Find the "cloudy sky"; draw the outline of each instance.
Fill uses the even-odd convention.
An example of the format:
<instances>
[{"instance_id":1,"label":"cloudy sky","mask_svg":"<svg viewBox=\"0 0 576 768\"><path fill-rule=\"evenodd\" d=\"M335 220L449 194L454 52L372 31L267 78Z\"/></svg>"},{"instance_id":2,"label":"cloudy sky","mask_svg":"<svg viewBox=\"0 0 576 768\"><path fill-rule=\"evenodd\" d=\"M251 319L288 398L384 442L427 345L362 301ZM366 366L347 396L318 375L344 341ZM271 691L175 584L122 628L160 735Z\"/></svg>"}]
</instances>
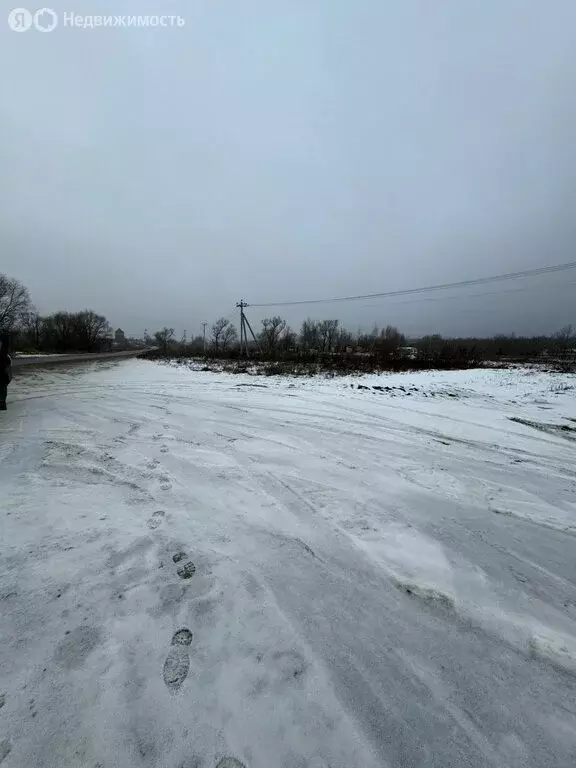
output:
<instances>
[{"instance_id":1,"label":"cloudy sky","mask_svg":"<svg viewBox=\"0 0 576 768\"><path fill-rule=\"evenodd\" d=\"M133 335L165 325L197 334L201 322L229 314L240 297L256 303L371 293L496 274L576 260L576 3L572 0L244 0L100 0L74 4L79 14L174 14L186 19L183 28L64 28L63 14L73 11L72 3L50 0L60 19L54 32L12 32L3 20L0 41L3 94L0 103L0 270L25 282L39 310L94 308ZM404 299L277 309L296 327L306 315L339 317L352 328L394 322L409 333L546 332L575 321L576 270L553 276ZM251 318L257 323L265 311L254 307Z\"/></svg>"}]
</instances>

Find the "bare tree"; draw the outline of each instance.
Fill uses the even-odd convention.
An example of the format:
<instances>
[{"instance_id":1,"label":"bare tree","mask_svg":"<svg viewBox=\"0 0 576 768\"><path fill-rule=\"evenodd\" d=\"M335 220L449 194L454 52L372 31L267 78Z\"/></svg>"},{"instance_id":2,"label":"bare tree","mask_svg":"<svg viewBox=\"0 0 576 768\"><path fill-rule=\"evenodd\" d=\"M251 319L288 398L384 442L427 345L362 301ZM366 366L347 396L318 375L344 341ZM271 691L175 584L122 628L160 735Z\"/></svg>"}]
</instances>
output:
<instances>
[{"instance_id":1,"label":"bare tree","mask_svg":"<svg viewBox=\"0 0 576 768\"><path fill-rule=\"evenodd\" d=\"M188 350L194 354L198 354L204 351L204 341L203 336L198 335L191 339L188 346Z\"/></svg>"},{"instance_id":2,"label":"bare tree","mask_svg":"<svg viewBox=\"0 0 576 768\"><path fill-rule=\"evenodd\" d=\"M42 337L43 333L43 327L44 319L36 312L30 311L24 313L21 319L22 327L24 331L28 344L37 350L41 348Z\"/></svg>"},{"instance_id":3,"label":"bare tree","mask_svg":"<svg viewBox=\"0 0 576 768\"><path fill-rule=\"evenodd\" d=\"M165 327L164 328L156 332L154 336L156 343L161 347L163 352L166 353L168 349L169 342L173 339L174 335L174 329Z\"/></svg>"},{"instance_id":4,"label":"bare tree","mask_svg":"<svg viewBox=\"0 0 576 768\"><path fill-rule=\"evenodd\" d=\"M74 322L76 335L78 342L78 348L88 351L93 351L101 346L105 339L111 337L112 330L110 325L105 316L99 314L91 310L85 310L74 314Z\"/></svg>"},{"instance_id":5,"label":"bare tree","mask_svg":"<svg viewBox=\"0 0 576 768\"><path fill-rule=\"evenodd\" d=\"M294 349L297 345L297 334L287 325L279 341L278 349L283 353L287 353Z\"/></svg>"},{"instance_id":6,"label":"bare tree","mask_svg":"<svg viewBox=\"0 0 576 768\"><path fill-rule=\"evenodd\" d=\"M319 338L318 323L309 318L303 322L301 328L299 336L299 340L302 347L308 351L314 350L319 348L320 344Z\"/></svg>"},{"instance_id":7,"label":"bare tree","mask_svg":"<svg viewBox=\"0 0 576 768\"><path fill-rule=\"evenodd\" d=\"M217 320L211 327L211 343L215 351L218 352L223 344L223 336L228 333L227 329L231 324L227 318L223 317Z\"/></svg>"},{"instance_id":8,"label":"bare tree","mask_svg":"<svg viewBox=\"0 0 576 768\"><path fill-rule=\"evenodd\" d=\"M10 331L22 318L25 313L31 310L31 302L27 288L17 280L9 278L4 274L0 273L0 331Z\"/></svg>"},{"instance_id":9,"label":"bare tree","mask_svg":"<svg viewBox=\"0 0 576 768\"><path fill-rule=\"evenodd\" d=\"M433 334L429 335L426 335L421 338L418 343L418 347L427 358L438 356L443 347L445 342L440 334ZM500 342L497 342L499 347Z\"/></svg>"},{"instance_id":10,"label":"bare tree","mask_svg":"<svg viewBox=\"0 0 576 768\"><path fill-rule=\"evenodd\" d=\"M386 328L381 331L376 345L379 351L385 354L392 354L397 351L397 349L405 344L405 337L395 326L387 325Z\"/></svg>"},{"instance_id":11,"label":"bare tree","mask_svg":"<svg viewBox=\"0 0 576 768\"><path fill-rule=\"evenodd\" d=\"M42 322L43 347L60 351L82 351L91 352L102 348L111 338L111 327L105 317L91 310L86 310L74 313L61 311L47 317Z\"/></svg>"},{"instance_id":12,"label":"bare tree","mask_svg":"<svg viewBox=\"0 0 576 768\"><path fill-rule=\"evenodd\" d=\"M567 341L573 337L573 329L571 324L568 324L557 331L553 334L553 338L563 341Z\"/></svg>"},{"instance_id":13,"label":"bare tree","mask_svg":"<svg viewBox=\"0 0 576 768\"><path fill-rule=\"evenodd\" d=\"M336 338L339 324L339 320L323 320L318 325L318 332L322 351L327 352L331 351Z\"/></svg>"},{"instance_id":14,"label":"bare tree","mask_svg":"<svg viewBox=\"0 0 576 768\"><path fill-rule=\"evenodd\" d=\"M274 355L278 349L280 340L287 328L287 324L285 320L278 316L270 318L266 318L262 320L262 329L259 335L262 348L268 354Z\"/></svg>"},{"instance_id":15,"label":"bare tree","mask_svg":"<svg viewBox=\"0 0 576 768\"><path fill-rule=\"evenodd\" d=\"M571 345L571 341L573 340L573 329L571 324L570 324L563 327L553 334L554 346L559 353L564 354L568 351Z\"/></svg>"},{"instance_id":16,"label":"bare tree","mask_svg":"<svg viewBox=\"0 0 576 768\"><path fill-rule=\"evenodd\" d=\"M368 351L373 352L378 338L379 332L377 325L375 325L370 333L361 333L359 330L358 339L358 344L364 349Z\"/></svg>"},{"instance_id":17,"label":"bare tree","mask_svg":"<svg viewBox=\"0 0 576 768\"><path fill-rule=\"evenodd\" d=\"M354 338L352 333L346 329L340 328L337 336L336 343L342 350L349 346L353 346L354 342Z\"/></svg>"},{"instance_id":18,"label":"bare tree","mask_svg":"<svg viewBox=\"0 0 576 768\"><path fill-rule=\"evenodd\" d=\"M72 313L60 311L45 318L44 323L44 334L47 348L56 351L71 351L73 347L74 326Z\"/></svg>"},{"instance_id":19,"label":"bare tree","mask_svg":"<svg viewBox=\"0 0 576 768\"><path fill-rule=\"evenodd\" d=\"M232 323L228 322L226 326L223 328L220 339L222 353L228 349L230 345L234 344L238 340L238 335L236 329Z\"/></svg>"}]
</instances>

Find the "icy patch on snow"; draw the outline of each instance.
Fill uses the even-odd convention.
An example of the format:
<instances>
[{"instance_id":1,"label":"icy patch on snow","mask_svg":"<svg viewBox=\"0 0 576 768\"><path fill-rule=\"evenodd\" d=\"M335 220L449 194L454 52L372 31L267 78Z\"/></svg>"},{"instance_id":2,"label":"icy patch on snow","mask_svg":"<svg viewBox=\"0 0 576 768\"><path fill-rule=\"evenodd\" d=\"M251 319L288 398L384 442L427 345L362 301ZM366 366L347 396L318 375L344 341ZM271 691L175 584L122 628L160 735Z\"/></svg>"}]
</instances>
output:
<instances>
[{"instance_id":1,"label":"icy patch on snow","mask_svg":"<svg viewBox=\"0 0 576 768\"><path fill-rule=\"evenodd\" d=\"M354 536L355 541L361 547L383 567L387 570L392 577L400 583L419 583L423 589L430 589L444 594L450 599L455 598L454 572L440 544L429 537L423 535L415 529L396 524L374 531L369 531L361 538Z\"/></svg>"},{"instance_id":2,"label":"icy patch on snow","mask_svg":"<svg viewBox=\"0 0 576 768\"><path fill-rule=\"evenodd\" d=\"M465 621L497 634L525 654L548 661L560 669L576 675L576 638L550 626L544 625L533 617L515 612L511 604L506 611L500 607L503 603L490 581L481 570L463 562L451 564L442 546L436 541L412 528L406 528L400 525L391 525L381 530L366 532L362 538L355 536L354 540L387 572L397 588L408 596L430 606L451 613Z\"/></svg>"}]
</instances>

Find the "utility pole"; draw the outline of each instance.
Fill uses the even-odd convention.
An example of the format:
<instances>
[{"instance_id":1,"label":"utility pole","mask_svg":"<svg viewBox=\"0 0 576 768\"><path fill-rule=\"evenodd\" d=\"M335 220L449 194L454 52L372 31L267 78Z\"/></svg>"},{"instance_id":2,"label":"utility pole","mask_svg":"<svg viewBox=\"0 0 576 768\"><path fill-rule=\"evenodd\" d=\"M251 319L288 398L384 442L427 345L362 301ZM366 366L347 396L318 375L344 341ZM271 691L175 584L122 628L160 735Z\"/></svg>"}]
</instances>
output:
<instances>
[{"instance_id":1,"label":"utility pole","mask_svg":"<svg viewBox=\"0 0 576 768\"><path fill-rule=\"evenodd\" d=\"M245 334L246 332L244 314L244 307L247 306L243 300L235 305L240 309L240 356L241 358L245 348L246 350L246 356L247 354L247 343L245 343Z\"/></svg>"},{"instance_id":2,"label":"utility pole","mask_svg":"<svg viewBox=\"0 0 576 768\"><path fill-rule=\"evenodd\" d=\"M242 356L243 347L247 358L249 354L248 347L247 329L249 329L256 346L260 349L258 341L248 320L244 311L245 308L250 305L242 300L235 305L240 309L240 356Z\"/></svg>"},{"instance_id":3,"label":"utility pole","mask_svg":"<svg viewBox=\"0 0 576 768\"><path fill-rule=\"evenodd\" d=\"M203 321L201 324L203 328L203 342L204 354L206 354L206 330L207 322Z\"/></svg>"}]
</instances>

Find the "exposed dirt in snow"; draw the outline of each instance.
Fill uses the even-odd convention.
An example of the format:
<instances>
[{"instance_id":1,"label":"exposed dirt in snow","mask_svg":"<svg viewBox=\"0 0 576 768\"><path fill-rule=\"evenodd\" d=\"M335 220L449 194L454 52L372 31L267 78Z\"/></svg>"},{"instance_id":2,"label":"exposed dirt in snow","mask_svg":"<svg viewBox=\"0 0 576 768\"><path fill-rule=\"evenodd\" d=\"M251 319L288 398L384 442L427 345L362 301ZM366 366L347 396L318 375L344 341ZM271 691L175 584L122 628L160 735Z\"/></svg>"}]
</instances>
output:
<instances>
[{"instance_id":1,"label":"exposed dirt in snow","mask_svg":"<svg viewBox=\"0 0 576 768\"><path fill-rule=\"evenodd\" d=\"M576 514L575 377L529 369L462 371L296 380L194 371L179 366L133 361L22 375L11 390L10 410L0 417L0 605L2 612L0 655L0 760L2 768L50 766L189 768L378 768L383 766L569 768L576 761Z\"/></svg>"}]
</instances>

